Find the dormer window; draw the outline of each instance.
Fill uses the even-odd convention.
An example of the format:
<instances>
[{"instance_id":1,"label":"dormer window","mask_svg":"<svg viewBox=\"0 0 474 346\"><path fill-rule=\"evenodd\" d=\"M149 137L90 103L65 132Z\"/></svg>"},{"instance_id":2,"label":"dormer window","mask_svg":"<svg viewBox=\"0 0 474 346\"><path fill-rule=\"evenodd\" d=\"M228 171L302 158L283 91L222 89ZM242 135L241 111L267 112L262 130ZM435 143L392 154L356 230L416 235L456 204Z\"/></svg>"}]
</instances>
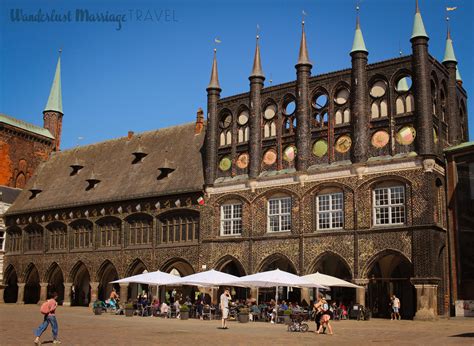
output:
<instances>
[{"instance_id":1,"label":"dormer window","mask_svg":"<svg viewBox=\"0 0 474 346\"><path fill-rule=\"evenodd\" d=\"M165 178L174 171L176 170L172 168L170 168L163 167L158 169L160 172L157 178L157 180L161 180Z\"/></svg>"},{"instance_id":2,"label":"dormer window","mask_svg":"<svg viewBox=\"0 0 474 346\"><path fill-rule=\"evenodd\" d=\"M90 176L92 177L86 180L88 182L88 186L86 187L86 191L88 191L95 188L101 181L93 176Z\"/></svg>"},{"instance_id":3,"label":"dormer window","mask_svg":"<svg viewBox=\"0 0 474 346\"><path fill-rule=\"evenodd\" d=\"M143 158L147 156L148 154L144 152L142 148L140 146L132 153L134 156L134 160L133 158L132 164L136 164L142 162Z\"/></svg>"},{"instance_id":4,"label":"dormer window","mask_svg":"<svg viewBox=\"0 0 474 346\"><path fill-rule=\"evenodd\" d=\"M34 187L29 190L31 192L31 196L28 198L31 200L37 197L42 191L41 189Z\"/></svg>"},{"instance_id":5,"label":"dormer window","mask_svg":"<svg viewBox=\"0 0 474 346\"><path fill-rule=\"evenodd\" d=\"M74 176L78 174L81 169L85 167L83 166L76 162L77 163L75 163L71 165L70 166L72 170L70 174L70 176Z\"/></svg>"}]
</instances>

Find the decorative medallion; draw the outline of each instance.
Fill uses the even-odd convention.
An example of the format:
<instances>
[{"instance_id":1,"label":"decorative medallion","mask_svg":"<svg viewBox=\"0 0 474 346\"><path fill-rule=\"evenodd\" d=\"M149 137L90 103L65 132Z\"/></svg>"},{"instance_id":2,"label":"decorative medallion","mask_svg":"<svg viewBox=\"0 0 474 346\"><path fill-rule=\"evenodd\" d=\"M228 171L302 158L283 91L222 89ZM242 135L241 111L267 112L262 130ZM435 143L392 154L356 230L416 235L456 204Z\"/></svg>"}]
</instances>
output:
<instances>
[{"instance_id":1,"label":"decorative medallion","mask_svg":"<svg viewBox=\"0 0 474 346\"><path fill-rule=\"evenodd\" d=\"M318 157L322 157L325 155L326 155L328 148L328 144L326 140L321 139L314 143L312 150L313 154Z\"/></svg>"},{"instance_id":2,"label":"decorative medallion","mask_svg":"<svg viewBox=\"0 0 474 346\"><path fill-rule=\"evenodd\" d=\"M238 158L236 164L238 168L243 169L247 168L249 163L249 155L246 153L242 153Z\"/></svg>"},{"instance_id":3,"label":"decorative medallion","mask_svg":"<svg viewBox=\"0 0 474 346\"><path fill-rule=\"evenodd\" d=\"M238 121L239 125L244 125L248 122L249 116L249 115L248 111L242 111L238 117Z\"/></svg>"},{"instance_id":4,"label":"decorative medallion","mask_svg":"<svg viewBox=\"0 0 474 346\"><path fill-rule=\"evenodd\" d=\"M398 131L396 138L398 143L402 145L410 145L414 140L416 136L416 131L413 127L409 126L405 126Z\"/></svg>"},{"instance_id":5,"label":"decorative medallion","mask_svg":"<svg viewBox=\"0 0 474 346\"><path fill-rule=\"evenodd\" d=\"M219 164L219 169L222 171L226 171L230 169L232 164L231 160L227 157L223 157L225 158L222 158Z\"/></svg>"},{"instance_id":6,"label":"decorative medallion","mask_svg":"<svg viewBox=\"0 0 474 346\"><path fill-rule=\"evenodd\" d=\"M351 138L345 134L337 139L335 147L336 151L340 153L346 153L351 148L352 142Z\"/></svg>"},{"instance_id":7,"label":"decorative medallion","mask_svg":"<svg viewBox=\"0 0 474 346\"><path fill-rule=\"evenodd\" d=\"M276 112L276 106L272 104L268 106L267 106L265 110L263 115L265 119L269 120L273 118L275 116Z\"/></svg>"},{"instance_id":8,"label":"decorative medallion","mask_svg":"<svg viewBox=\"0 0 474 346\"><path fill-rule=\"evenodd\" d=\"M283 152L283 159L288 162L290 162L294 161L297 151L296 147L292 145L286 147Z\"/></svg>"},{"instance_id":9,"label":"decorative medallion","mask_svg":"<svg viewBox=\"0 0 474 346\"><path fill-rule=\"evenodd\" d=\"M376 148L382 148L386 145L388 144L390 138L389 134L385 131L381 130L374 133L371 140L372 146L374 146Z\"/></svg>"},{"instance_id":10,"label":"decorative medallion","mask_svg":"<svg viewBox=\"0 0 474 346\"><path fill-rule=\"evenodd\" d=\"M270 149L266 151L263 157L263 163L266 165L272 165L276 162L277 156L277 154L275 150L274 149Z\"/></svg>"}]
</instances>

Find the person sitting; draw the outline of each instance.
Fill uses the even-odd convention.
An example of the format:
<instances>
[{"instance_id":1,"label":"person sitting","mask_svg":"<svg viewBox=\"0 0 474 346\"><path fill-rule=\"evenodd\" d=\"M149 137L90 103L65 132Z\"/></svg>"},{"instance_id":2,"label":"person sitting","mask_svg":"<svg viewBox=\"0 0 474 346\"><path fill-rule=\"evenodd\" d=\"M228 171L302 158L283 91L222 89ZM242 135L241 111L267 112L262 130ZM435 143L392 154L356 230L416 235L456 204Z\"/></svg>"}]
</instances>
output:
<instances>
[{"instance_id":1,"label":"person sitting","mask_svg":"<svg viewBox=\"0 0 474 346\"><path fill-rule=\"evenodd\" d=\"M289 309L288 305L287 305L286 301L283 300L281 305L280 306L280 310L285 311Z\"/></svg>"},{"instance_id":2,"label":"person sitting","mask_svg":"<svg viewBox=\"0 0 474 346\"><path fill-rule=\"evenodd\" d=\"M256 302L255 302L251 305L250 310L250 320L254 321L259 319L261 312L260 308L256 305Z\"/></svg>"},{"instance_id":3,"label":"person sitting","mask_svg":"<svg viewBox=\"0 0 474 346\"><path fill-rule=\"evenodd\" d=\"M160 303L158 298L154 298L151 305L151 312L152 316L158 316L160 311Z\"/></svg>"},{"instance_id":4,"label":"person sitting","mask_svg":"<svg viewBox=\"0 0 474 346\"><path fill-rule=\"evenodd\" d=\"M177 298L173 304L174 308L176 312L176 318L180 319L180 307L181 305L178 299Z\"/></svg>"},{"instance_id":5,"label":"person sitting","mask_svg":"<svg viewBox=\"0 0 474 346\"><path fill-rule=\"evenodd\" d=\"M161 304L160 311L161 316L166 316L164 317L168 318L169 306L166 302L164 302Z\"/></svg>"}]
</instances>

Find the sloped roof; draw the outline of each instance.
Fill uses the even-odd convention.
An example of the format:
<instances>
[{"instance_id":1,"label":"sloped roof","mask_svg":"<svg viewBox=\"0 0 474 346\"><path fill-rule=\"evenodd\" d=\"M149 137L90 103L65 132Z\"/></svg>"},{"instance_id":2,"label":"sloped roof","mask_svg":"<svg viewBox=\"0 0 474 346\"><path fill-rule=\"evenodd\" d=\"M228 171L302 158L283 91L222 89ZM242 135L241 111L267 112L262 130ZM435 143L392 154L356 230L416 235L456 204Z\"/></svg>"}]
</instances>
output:
<instances>
[{"instance_id":1,"label":"sloped roof","mask_svg":"<svg viewBox=\"0 0 474 346\"><path fill-rule=\"evenodd\" d=\"M8 187L8 186L1 185L0 188L0 202L3 202L8 204L12 204L22 190L17 188Z\"/></svg>"},{"instance_id":2,"label":"sloped roof","mask_svg":"<svg viewBox=\"0 0 474 346\"><path fill-rule=\"evenodd\" d=\"M124 200L202 190L204 181L201 149L203 145L204 131L198 135L194 134L195 123L166 128L134 135L131 139L125 137L54 153L49 160L40 165L26 187L8 211L7 215L35 211L94 204L103 202ZM131 164L135 157L132 153L138 150L148 154L140 163ZM162 166L175 169L168 177L158 180ZM95 188L86 191L87 180L93 176L100 181ZM73 164L84 166L76 175L70 176ZM30 200L32 187L42 190L36 197Z\"/></svg>"},{"instance_id":3,"label":"sloped roof","mask_svg":"<svg viewBox=\"0 0 474 346\"><path fill-rule=\"evenodd\" d=\"M46 137L52 139L54 139L54 137L50 132L49 130L32 124L26 122L12 117L2 113L0 113L0 123L4 123L24 130L30 132Z\"/></svg>"}]
</instances>

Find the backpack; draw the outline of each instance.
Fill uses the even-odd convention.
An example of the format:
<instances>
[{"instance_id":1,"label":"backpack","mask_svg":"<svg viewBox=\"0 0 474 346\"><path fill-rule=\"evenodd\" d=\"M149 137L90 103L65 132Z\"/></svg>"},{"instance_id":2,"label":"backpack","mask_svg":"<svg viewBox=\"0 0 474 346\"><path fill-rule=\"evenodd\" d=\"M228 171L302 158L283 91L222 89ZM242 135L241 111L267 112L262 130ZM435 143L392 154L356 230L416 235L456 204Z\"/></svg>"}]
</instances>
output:
<instances>
[{"instance_id":1,"label":"backpack","mask_svg":"<svg viewBox=\"0 0 474 346\"><path fill-rule=\"evenodd\" d=\"M41 305L40 310L40 312L44 315L48 315L50 312L49 306L49 302L47 301L46 301Z\"/></svg>"}]
</instances>

